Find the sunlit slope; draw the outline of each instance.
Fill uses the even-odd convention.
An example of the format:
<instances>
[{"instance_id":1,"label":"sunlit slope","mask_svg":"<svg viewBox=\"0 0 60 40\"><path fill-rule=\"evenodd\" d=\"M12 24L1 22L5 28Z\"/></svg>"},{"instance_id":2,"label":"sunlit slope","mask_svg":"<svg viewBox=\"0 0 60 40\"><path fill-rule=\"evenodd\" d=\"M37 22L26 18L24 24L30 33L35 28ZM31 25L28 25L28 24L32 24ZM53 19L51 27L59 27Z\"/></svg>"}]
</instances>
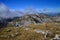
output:
<instances>
[{"instance_id":1,"label":"sunlit slope","mask_svg":"<svg viewBox=\"0 0 60 40\"><path fill-rule=\"evenodd\" d=\"M45 24L38 24L38 25L34 25L33 23L32 25L29 26L26 26L26 27L6 27L6 28L3 28L0 30L0 40L39 40L44 38L44 34L42 34L40 31L43 30L42 32L44 31L44 32L47 31L53 34L50 34L48 33L48 35L47 35L47 40L51 39L51 38L54 38L55 34L59 34L60 35L60 24L57 24L57 23L48 23L48 26L46 27ZM39 30L40 30L39 32L37 32ZM37 31L36 31L37 30Z\"/></svg>"}]
</instances>

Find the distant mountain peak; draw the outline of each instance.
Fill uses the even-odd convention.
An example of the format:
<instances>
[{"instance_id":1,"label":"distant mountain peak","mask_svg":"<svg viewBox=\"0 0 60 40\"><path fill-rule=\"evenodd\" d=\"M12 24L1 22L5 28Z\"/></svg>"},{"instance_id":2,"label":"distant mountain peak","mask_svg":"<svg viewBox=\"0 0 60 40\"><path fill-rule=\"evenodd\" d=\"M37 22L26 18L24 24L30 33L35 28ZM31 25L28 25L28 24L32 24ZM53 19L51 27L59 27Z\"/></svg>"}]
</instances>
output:
<instances>
[{"instance_id":1,"label":"distant mountain peak","mask_svg":"<svg viewBox=\"0 0 60 40\"><path fill-rule=\"evenodd\" d=\"M35 8L31 7L28 7L24 9L25 14L33 14L37 13L37 10Z\"/></svg>"}]
</instances>

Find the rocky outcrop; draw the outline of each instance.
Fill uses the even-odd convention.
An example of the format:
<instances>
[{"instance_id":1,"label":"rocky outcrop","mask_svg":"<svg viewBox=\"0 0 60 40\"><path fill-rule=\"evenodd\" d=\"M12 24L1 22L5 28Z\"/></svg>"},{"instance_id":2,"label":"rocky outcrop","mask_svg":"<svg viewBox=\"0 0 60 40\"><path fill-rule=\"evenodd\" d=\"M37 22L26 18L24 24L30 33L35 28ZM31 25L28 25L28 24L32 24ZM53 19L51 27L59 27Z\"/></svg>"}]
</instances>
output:
<instances>
[{"instance_id":1,"label":"rocky outcrop","mask_svg":"<svg viewBox=\"0 0 60 40\"><path fill-rule=\"evenodd\" d=\"M46 22L52 22L52 20L45 15L44 14L40 14L36 13L38 14L31 14L25 15L15 19L12 21L10 22L14 22L12 23L16 26L19 26L24 25L22 26L27 26L31 24L38 24Z\"/></svg>"}]
</instances>

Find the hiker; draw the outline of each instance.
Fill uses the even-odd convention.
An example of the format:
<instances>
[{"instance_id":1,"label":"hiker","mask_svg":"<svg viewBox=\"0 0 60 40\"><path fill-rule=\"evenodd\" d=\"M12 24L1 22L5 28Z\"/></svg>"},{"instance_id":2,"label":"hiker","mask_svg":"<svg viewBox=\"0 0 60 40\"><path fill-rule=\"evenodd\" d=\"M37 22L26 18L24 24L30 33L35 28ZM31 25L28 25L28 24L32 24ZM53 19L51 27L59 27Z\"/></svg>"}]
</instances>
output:
<instances>
[{"instance_id":1,"label":"hiker","mask_svg":"<svg viewBox=\"0 0 60 40\"><path fill-rule=\"evenodd\" d=\"M48 27L48 22L45 22L45 26Z\"/></svg>"},{"instance_id":2,"label":"hiker","mask_svg":"<svg viewBox=\"0 0 60 40\"><path fill-rule=\"evenodd\" d=\"M45 29L46 27L45 32L45 37L44 35L45 39L47 35L47 31L46 31L48 26L48 22L45 22Z\"/></svg>"}]
</instances>

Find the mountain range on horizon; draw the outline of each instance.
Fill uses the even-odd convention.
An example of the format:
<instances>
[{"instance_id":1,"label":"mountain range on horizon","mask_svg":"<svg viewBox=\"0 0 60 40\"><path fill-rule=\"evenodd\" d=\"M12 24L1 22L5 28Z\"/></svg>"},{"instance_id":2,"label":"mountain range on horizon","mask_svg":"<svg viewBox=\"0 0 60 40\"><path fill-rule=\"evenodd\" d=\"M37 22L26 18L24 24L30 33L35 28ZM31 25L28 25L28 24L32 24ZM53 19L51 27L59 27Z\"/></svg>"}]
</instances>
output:
<instances>
[{"instance_id":1,"label":"mountain range on horizon","mask_svg":"<svg viewBox=\"0 0 60 40\"><path fill-rule=\"evenodd\" d=\"M10 18L11 16L11 18L15 17L19 17L23 15L29 14L33 14L37 13L35 14L39 13L43 13L54 16L55 15L56 15L60 12L40 12L39 10L39 12L32 8L27 8L27 10L25 9L24 11L16 10L10 10L4 3L0 3L0 17L6 18ZM46 11L47 11L47 10L46 9Z\"/></svg>"}]
</instances>

